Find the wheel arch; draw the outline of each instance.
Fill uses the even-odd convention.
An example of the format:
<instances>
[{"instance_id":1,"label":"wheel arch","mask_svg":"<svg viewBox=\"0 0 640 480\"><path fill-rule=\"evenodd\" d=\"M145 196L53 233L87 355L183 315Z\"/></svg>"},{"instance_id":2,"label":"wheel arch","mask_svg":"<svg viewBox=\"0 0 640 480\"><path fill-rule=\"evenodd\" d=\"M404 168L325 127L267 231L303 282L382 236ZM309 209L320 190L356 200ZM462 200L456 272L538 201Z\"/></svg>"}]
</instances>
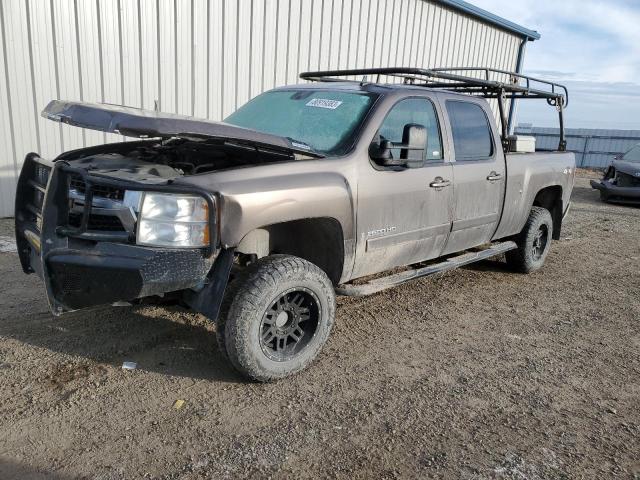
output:
<instances>
[{"instance_id":1,"label":"wheel arch","mask_svg":"<svg viewBox=\"0 0 640 480\"><path fill-rule=\"evenodd\" d=\"M561 232L563 213L563 188L559 185L550 185L539 190L536 195L533 201L532 207L536 206L544 208L550 212L553 222L553 227L552 238L559 241Z\"/></svg>"},{"instance_id":2,"label":"wheel arch","mask_svg":"<svg viewBox=\"0 0 640 480\"><path fill-rule=\"evenodd\" d=\"M314 217L312 218L303 218L265 225L254 229L247 233L238 244L236 251L242 254L255 255L260 258L273 254L284 254L293 255L304 259L316 265L325 272L335 286L340 282L345 266L345 250L344 235L341 223L333 217Z\"/></svg>"}]
</instances>

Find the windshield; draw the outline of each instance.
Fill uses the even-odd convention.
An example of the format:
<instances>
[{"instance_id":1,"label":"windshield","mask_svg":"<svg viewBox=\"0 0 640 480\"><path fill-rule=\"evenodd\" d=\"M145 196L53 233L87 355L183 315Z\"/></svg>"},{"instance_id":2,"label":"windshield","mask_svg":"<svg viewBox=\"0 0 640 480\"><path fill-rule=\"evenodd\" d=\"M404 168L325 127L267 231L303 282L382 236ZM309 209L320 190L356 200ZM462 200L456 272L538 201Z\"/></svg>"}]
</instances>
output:
<instances>
[{"instance_id":1,"label":"windshield","mask_svg":"<svg viewBox=\"0 0 640 480\"><path fill-rule=\"evenodd\" d=\"M622 160L629 162L636 163L640 163L640 144L637 144L637 145L623 155Z\"/></svg>"},{"instance_id":2,"label":"windshield","mask_svg":"<svg viewBox=\"0 0 640 480\"><path fill-rule=\"evenodd\" d=\"M330 90L319 90L301 89L299 90L278 90L266 92L254 98L225 119L226 123L288 138L299 148L309 148L324 154L338 155L346 153L352 142L354 134L373 103L377 95L368 93Z\"/></svg>"}]
</instances>

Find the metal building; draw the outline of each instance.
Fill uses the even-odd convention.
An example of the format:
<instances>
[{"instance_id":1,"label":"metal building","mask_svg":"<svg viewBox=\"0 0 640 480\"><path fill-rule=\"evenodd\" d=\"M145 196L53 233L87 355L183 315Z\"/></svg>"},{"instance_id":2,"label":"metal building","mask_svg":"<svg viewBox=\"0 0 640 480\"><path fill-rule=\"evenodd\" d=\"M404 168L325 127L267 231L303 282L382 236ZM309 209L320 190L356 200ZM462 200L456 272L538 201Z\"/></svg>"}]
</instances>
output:
<instances>
[{"instance_id":1,"label":"metal building","mask_svg":"<svg viewBox=\"0 0 640 480\"><path fill-rule=\"evenodd\" d=\"M583 129L565 129L565 135L567 142L567 150L575 153L577 167L604 168L608 166L616 155L623 154L640 142L640 130ZM559 128L532 127L528 125L518 125L515 130L515 134L534 136L536 140L536 148L542 150L552 150L557 147L559 136Z\"/></svg>"},{"instance_id":2,"label":"metal building","mask_svg":"<svg viewBox=\"0 0 640 480\"><path fill-rule=\"evenodd\" d=\"M300 71L354 67L405 66L429 67L471 65L521 71L526 42L540 38L538 34L459 0L0 0L0 216L12 215L16 180L25 154L33 150L50 159L60 152L107 141L119 141L122 137L61 125L44 119L38 114L51 98L121 104L220 120L257 93L276 86L300 82L296 77Z\"/></svg>"}]
</instances>

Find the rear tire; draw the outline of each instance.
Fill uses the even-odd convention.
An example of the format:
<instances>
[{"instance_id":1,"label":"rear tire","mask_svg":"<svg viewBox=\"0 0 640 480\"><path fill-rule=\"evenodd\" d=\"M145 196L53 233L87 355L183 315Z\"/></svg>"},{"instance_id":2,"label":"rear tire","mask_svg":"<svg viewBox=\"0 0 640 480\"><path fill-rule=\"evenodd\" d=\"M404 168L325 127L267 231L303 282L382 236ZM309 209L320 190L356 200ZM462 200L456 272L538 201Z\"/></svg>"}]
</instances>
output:
<instances>
[{"instance_id":1,"label":"rear tire","mask_svg":"<svg viewBox=\"0 0 640 480\"><path fill-rule=\"evenodd\" d=\"M335 293L331 281L319 267L301 258L285 255L273 255L261 259L251 264L233 281L223 306L217 328L218 342L221 352L226 355L239 372L252 379L264 382L276 380L293 374L305 368L316 358L329 336L335 317Z\"/></svg>"},{"instance_id":2,"label":"rear tire","mask_svg":"<svg viewBox=\"0 0 640 480\"><path fill-rule=\"evenodd\" d=\"M521 233L514 239L518 247L514 250L508 251L506 257L508 265L516 271L524 273L530 273L537 270L543 266L550 247L553 229L553 221L550 212L545 208L534 206Z\"/></svg>"}]
</instances>

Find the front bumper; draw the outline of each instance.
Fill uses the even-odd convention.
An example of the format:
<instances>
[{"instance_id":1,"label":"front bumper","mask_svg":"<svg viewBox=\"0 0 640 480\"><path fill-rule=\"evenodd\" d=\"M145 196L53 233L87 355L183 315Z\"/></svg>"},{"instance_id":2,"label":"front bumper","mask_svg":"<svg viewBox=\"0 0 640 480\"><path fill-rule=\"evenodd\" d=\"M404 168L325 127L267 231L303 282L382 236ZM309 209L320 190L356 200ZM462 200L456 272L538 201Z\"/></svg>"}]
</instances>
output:
<instances>
[{"instance_id":1,"label":"front bumper","mask_svg":"<svg viewBox=\"0 0 640 480\"><path fill-rule=\"evenodd\" d=\"M91 214L91 203L87 202L80 228L69 227L68 184L63 165L43 160L33 153L26 158L18 183L15 216L18 251L23 270L27 273L37 273L44 283L50 308L55 315L91 306L135 299L177 291L189 291L188 298L198 298L198 292L211 290L210 282L223 282L222 292L228 277L228 267L225 275L214 278L211 274L220 252L212 248L196 248L182 249L137 246L130 232L96 232L87 229L87 219ZM91 183L87 183L88 193L87 198L91 199Z\"/></svg>"},{"instance_id":2,"label":"front bumper","mask_svg":"<svg viewBox=\"0 0 640 480\"><path fill-rule=\"evenodd\" d=\"M635 204L640 204L640 187L620 187L611 183L610 181L606 180L597 181L592 179L590 182L592 188L599 190L602 194L604 200L620 203Z\"/></svg>"},{"instance_id":3,"label":"front bumper","mask_svg":"<svg viewBox=\"0 0 640 480\"><path fill-rule=\"evenodd\" d=\"M43 262L42 267L43 279L50 288L51 298L55 313L83 308L95 305L124 301L197 287L203 284L212 264L212 260L205 258L197 251L180 251L164 250L106 243L99 243L92 247L83 249L73 248L59 248L49 252ZM40 258L33 258L32 262L39 262Z\"/></svg>"}]
</instances>

